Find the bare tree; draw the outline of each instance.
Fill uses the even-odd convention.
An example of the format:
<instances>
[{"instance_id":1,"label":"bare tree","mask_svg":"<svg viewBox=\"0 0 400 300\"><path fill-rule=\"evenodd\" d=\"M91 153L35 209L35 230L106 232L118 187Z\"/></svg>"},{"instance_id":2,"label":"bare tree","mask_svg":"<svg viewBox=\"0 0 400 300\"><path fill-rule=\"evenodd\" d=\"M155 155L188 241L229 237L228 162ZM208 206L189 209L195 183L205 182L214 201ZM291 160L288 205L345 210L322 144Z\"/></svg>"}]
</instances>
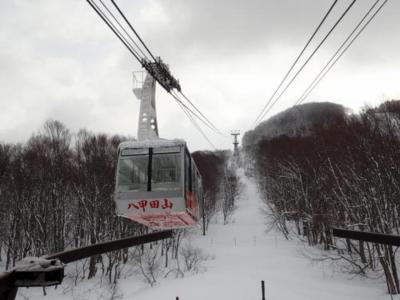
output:
<instances>
[{"instance_id":1,"label":"bare tree","mask_svg":"<svg viewBox=\"0 0 400 300\"><path fill-rule=\"evenodd\" d=\"M324 250L335 249L342 260L346 260L352 266L352 270L364 274L370 270L375 270L379 264L386 279L389 294L397 294L400 290L394 251L392 247L360 242L346 241L345 245L338 245L333 238L330 230L333 225L361 230L391 234L400 234L399 216L400 180L400 172L398 167L400 142L400 107L399 102L390 101L375 109L367 108L359 115L347 116L338 116L322 123L315 123L300 135L283 135L268 139L261 139L254 149L246 148L251 152L248 156L254 158L260 190L269 206L269 214L273 216L274 222L286 237L290 236L291 228L296 229L292 232L312 245L321 246Z\"/></svg>"}]
</instances>

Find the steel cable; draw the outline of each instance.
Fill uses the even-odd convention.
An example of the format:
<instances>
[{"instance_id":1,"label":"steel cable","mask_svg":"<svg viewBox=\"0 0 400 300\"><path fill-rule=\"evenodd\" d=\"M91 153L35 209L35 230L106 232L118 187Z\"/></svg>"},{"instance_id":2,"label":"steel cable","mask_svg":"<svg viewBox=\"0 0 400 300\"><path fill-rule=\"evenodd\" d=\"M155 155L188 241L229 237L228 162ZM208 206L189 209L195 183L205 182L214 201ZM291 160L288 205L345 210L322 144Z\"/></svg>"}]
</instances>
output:
<instances>
[{"instance_id":1,"label":"steel cable","mask_svg":"<svg viewBox=\"0 0 400 300\"><path fill-rule=\"evenodd\" d=\"M215 151L216 149L215 145L210 141L210 140L204 132L197 123L193 117L190 112L191 111L186 109L188 108L182 103L183 102L177 101L178 104L189 119L190 121L196 128L204 138L210 145Z\"/></svg>"},{"instance_id":2,"label":"steel cable","mask_svg":"<svg viewBox=\"0 0 400 300\"><path fill-rule=\"evenodd\" d=\"M267 102L255 120L253 124L253 125L257 123L258 119L262 116L264 112L267 108L285 81L307 48L329 15L337 3L338 0L335 0L330 7L309 39L289 69Z\"/></svg>"},{"instance_id":3,"label":"steel cable","mask_svg":"<svg viewBox=\"0 0 400 300\"><path fill-rule=\"evenodd\" d=\"M117 10L123 18L133 32L145 48L152 58L153 58L154 62L158 62L157 61L155 57L144 42L141 38L137 32L133 27L129 21L121 10L115 2L114 0L111 0L112 3Z\"/></svg>"},{"instance_id":4,"label":"steel cable","mask_svg":"<svg viewBox=\"0 0 400 300\"><path fill-rule=\"evenodd\" d=\"M257 124L260 122L282 96L298 76L309 62L322 45L327 39L342 20L352 7L355 3L358 0L353 0L333 26L314 50L311 54L294 76L285 87L283 90L275 100L270 106L263 114L261 118L259 120Z\"/></svg>"},{"instance_id":5,"label":"steel cable","mask_svg":"<svg viewBox=\"0 0 400 300\"><path fill-rule=\"evenodd\" d=\"M148 59L147 55L146 55L136 42L134 41L132 37L126 30L122 25L117 19L115 16L108 7L109 6L106 6L102 0L99 0L102 5L107 11L115 21L122 30L123 30L130 40L136 47L140 52L143 56L143 57Z\"/></svg>"},{"instance_id":6,"label":"steel cable","mask_svg":"<svg viewBox=\"0 0 400 300\"><path fill-rule=\"evenodd\" d=\"M125 46L137 60L141 63L141 60L138 53L131 46L127 40L122 35L118 29L112 24L110 20L101 10L96 3L95 3L91 0L86 0L93 9L100 17L103 21L112 31L117 37Z\"/></svg>"},{"instance_id":7,"label":"steel cable","mask_svg":"<svg viewBox=\"0 0 400 300\"><path fill-rule=\"evenodd\" d=\"M301 104L309 95L332 68L348 49L365 29L380 11L387 2L389 0L385 0L379 7L376 11L349 43L340 54L341 55L337 56L356 31L358 29L378 3L381 0L377 0L352 32L343 43L340 47L331 58L321 71L314 79L304 92L296 102L295 105Z\"/></svg>"}]
</instances>

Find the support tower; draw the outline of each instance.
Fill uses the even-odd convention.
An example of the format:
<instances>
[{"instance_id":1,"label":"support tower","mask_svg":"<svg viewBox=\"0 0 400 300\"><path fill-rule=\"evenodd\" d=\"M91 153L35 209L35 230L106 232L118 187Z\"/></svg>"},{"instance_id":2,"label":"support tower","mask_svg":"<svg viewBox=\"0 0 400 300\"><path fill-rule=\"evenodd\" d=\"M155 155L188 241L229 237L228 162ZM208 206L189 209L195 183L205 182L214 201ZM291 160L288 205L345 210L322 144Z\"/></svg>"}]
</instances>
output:
<instances>
[{"instance_id":1,"label":"support tower","mask_svg":"<svg viewBox=\"0 0 400 300\"><path fill-rule=\"evenodd\" d=\"M156 81L149 73L141 71L142 72L134 72L133 77L133 91L136 97L141 101L140 106L140 111L138 123L138 129L137 138L139 141L144 140L155 139L159 138L158 129L156 110L155 97Z\"/></svg>"},{"instance_id":2,"label":"support tower","mask_svg":"<svg viewBox=\"0 0 400 300\"><path fill-rule=\"evenodd\" d=\"M239 151L238 144L239 146L238 137L240 135L240 131L238 130L233 130L235 131L231 131L231 135L233 136L234 140L233 144L234 146L234 157L238 157L239 155Z\"/></svg>"}]
</instances>

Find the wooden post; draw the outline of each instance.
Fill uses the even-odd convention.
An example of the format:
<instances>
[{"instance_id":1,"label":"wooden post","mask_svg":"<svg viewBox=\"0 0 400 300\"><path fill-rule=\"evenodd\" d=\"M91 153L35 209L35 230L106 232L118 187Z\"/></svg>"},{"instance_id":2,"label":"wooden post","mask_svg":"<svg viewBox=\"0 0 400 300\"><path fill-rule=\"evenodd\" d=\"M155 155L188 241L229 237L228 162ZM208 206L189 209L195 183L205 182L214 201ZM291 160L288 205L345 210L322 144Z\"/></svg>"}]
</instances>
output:
<instances>
[{"instance_id":1,"label":"wooden post","mask_svg":"<svg viewBox=\"0 0 400 300\"><path fill-rule=\"evenodd\" d=\"M263 279L261 282L262 299L263 300L265 300L265 283Z\"/></svg>"},{"instance_id":2,"label":"wooden post","mask_svg":"<svg viewBox=\"0 0 400 300\"><path fill-rule=\"evenodd\" d=\"M205 196L202 192L203 196L202 194L202 222L203 236L207 235L206 234L206 228L205 211Z\"/></svg>"},{"instance_id":3,"label":"wooden post","mask_svg":"<svg viewBox=\"0 0 400 300\"><path fill-rule=\"evenodd\" d=\"M5 273L0 273L0 300L14 300L16 297L17 292L18 288L14 286L15 278L15 272L3 272Z\"/></svg>"}]
</instances>

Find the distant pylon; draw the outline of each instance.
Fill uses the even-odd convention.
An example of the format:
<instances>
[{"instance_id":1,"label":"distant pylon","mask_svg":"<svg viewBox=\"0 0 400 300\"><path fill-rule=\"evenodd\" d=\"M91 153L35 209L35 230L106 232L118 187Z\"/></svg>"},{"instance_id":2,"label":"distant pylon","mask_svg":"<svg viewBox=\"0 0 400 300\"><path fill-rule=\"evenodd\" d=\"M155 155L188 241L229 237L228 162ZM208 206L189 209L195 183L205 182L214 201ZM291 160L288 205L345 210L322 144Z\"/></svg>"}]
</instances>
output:
<instances>
[{"instance_id":1,"label":"distant pylon","mask_svg":"<svg viewBox=\"0 0 400 300\"><path fill-rule=\"evenodd\" d=\"M233 130L235 131L231 131L231 135L233 136L234 140L233 144L234 146L234 151L233 153L234 157L238 157L239 155L239 149L238 144L239 146L238 137L240 135L240 131L238 130Z\"/></svg>"}]
</instances>

